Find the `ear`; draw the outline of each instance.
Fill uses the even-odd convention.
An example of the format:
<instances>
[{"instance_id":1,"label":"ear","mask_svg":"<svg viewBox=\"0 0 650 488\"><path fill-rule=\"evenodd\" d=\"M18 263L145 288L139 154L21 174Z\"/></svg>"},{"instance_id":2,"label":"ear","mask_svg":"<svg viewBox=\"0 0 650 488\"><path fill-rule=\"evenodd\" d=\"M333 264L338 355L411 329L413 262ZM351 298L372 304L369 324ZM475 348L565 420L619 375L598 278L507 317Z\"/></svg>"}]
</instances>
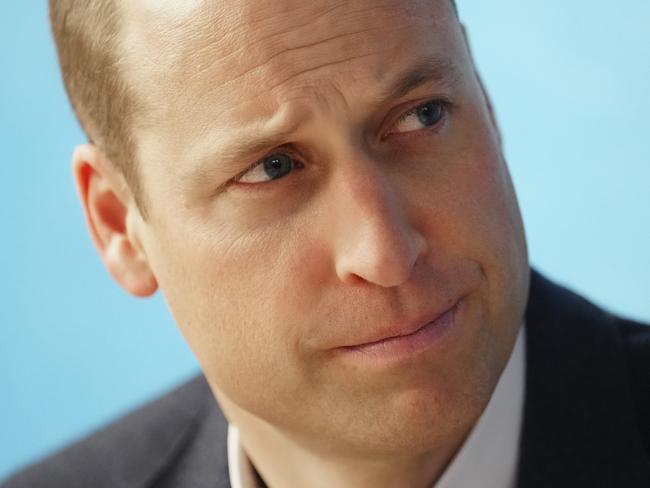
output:
<instances>
[{"instance_id":1,"label":"ear","mask_svg":"<svg viewBox=\"0 0 650 488\"><path fill-rule=\"evenodd\" d=\"M489 114L490 120L498 140L500 146L502 146L502 138L500 129L497 120L494 108L489 95L485 87L485 85L477 69L474 61L469 38L467 30L464 24L460 24L465 42L466 47L470 60L472 64L475 76L481 90Z\"/></svg>"},{"instance_id":2,"label":"ear","mask_svg":"<svg viewBox=\"0 0 650 488\"><path fill-rule=\"evenodd\" d=\"M72 165L74 180L83 209L86 222L93 242L104 264L114 279L130 294L140 297L151 296L157 289L157 283L137 234L144 224L142 217L120 172L116 170L100 150L93 143L78 146L74 152Z\"/></svg>"}]
</instances>

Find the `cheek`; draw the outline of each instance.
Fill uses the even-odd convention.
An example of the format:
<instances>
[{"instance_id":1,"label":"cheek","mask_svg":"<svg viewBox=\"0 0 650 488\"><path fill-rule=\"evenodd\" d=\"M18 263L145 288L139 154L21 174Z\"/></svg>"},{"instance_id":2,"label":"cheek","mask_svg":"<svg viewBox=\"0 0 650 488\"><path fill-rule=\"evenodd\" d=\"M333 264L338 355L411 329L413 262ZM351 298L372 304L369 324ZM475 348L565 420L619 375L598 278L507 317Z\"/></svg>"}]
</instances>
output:
<instances>
[{"instance_id":1,"label":"cheek","mask_svg":"<svg viewBox=\"0 0 650 488\"><path fill-rule=\"evenodd\" d=\"M430 200L427 205L437 216L435 234L440 240L454 246L468 258L474 259L485 266L504 265L506 261L517 260L524 250L523 228L516 198L507 167L503 159L496 134L491 129L487 113L477 110L465 117L473 121L459 124L461 128L440 158L440 166L427 178L433 182L433 188L429 189Z\"/></svg>"},{"instance_id":2,"label":"cheek","mask_svg":"<svg viewBox=\"0 0 650 488\"><path fill-rule=\"evenodd\" d=\"M517 296L524 288L528 273L527 252L523 224L513 186L505 163L499 154L481 153L477 154L472 161L468 161L465 176L462 180L464 198L457 205L459 213L457 219L464 223L461 227L463 244L481 265L488 282L490 298L492 302L503 302L504 307L513 305L512 300L521 301ZM482 154L490 156L480 158Z\"/></svg>"},{"instance_id":3,"label":"cheek","mask_svg":"<svg viewBox=\"0 0 650 488\"><path fill-rule=\"evenodd\" d=\"M447 223L450 233L456 237L455 247L467 257L479 264L485 278L482 301L492 327L491 336L491 349L498 357L506 357L515 338L515 332L522 319L528 290L529 268L524 229L513 185L505 162L498 147L487 136L481 144L481 139L475 139L475 145L465 153L455 176L457 197L450 196L454 201L450 219Z\"/></svg>"},{"instance_id":4,"label":"cheek","mask_svg":"<svg viewBox=\"0 0 650 488\"><path fill-rule=\"evenodd\" d=\"M458 194L456 204L459 214L457 219L465 230L465 238L468 244L496 256L504 257L512 250L512 244L520 240L521 228L520 230L518 207L516 199L505 164L497 154L489 154L479 153L465 164L458 179L459 183Z\"/></svg>"},{"instance_id":5,"label":"cheek","mask_svg":"<svg viewBox=\"0 0 650 488\"><path fill-rule=\"evenodd\" d=\"M305 238L300 229L308 224L296 222L290 225L265 226L264 232L241 232L226 225L209 225L204 222L188 225L191 219L185 219L185 225L179 223L174 237L168 232L156 240L166 244L157 251L156 273L160 286L177 324L211 382L239 404L246 404L260 399L246 398L247 392L256 396L262 391L290 391L294 395L304 373L300 345L311 321L315 297L319 291L317 274L326 268L321 252Z\"/></svg>"},{"instance_id":6,"label":"cheek","mask_svg":"<svg viewBox=\"0 0 650 488\"><path fill-rule=\"evenodd\" d=\"M529 273L524 230L515 194L506 165L502 157L497 141L480 114L474 114L474 118L481 123L468 128L468 132L458 135L459 144L451 144L449 152L439 155L440 162L435 171L420 180L429 182L429 187L421 187L417 194L426 195L420 207L420 225L425 231L430 244L432 259L453 262L470 262L479 265L484 279L481 300L492 324L498 324L499 332L510 336L523 311ZM509 337L501 343L510 343Z\"/></svg>"}]
</instances>

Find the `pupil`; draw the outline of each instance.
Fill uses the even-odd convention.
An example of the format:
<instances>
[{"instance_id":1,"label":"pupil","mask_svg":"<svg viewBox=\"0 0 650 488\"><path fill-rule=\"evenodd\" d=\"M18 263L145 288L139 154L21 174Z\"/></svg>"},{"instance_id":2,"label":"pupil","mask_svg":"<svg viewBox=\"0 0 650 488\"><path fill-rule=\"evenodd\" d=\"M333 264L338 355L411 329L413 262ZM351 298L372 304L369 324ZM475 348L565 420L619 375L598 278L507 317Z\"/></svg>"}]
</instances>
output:
<instances>
[{"instance_id":1,"label":"pupil","mask_svg":"<svg viewBox=\"0 0 650 488\"><path fill-rule=\"evenodd\" d=\"M431 126L436 124L440 119L442 115L442 108L440 104L436 102L431 102L418 108L417 111L418 118L421 123L426 126Z\"/></svg>"},{"instance_id":2,"label":"pupil","mask_svg":"<svg viewBox=\"0 0 650 488\"><path fill-rule=\"evenodd\" d=\"M272 179L278 179L288 174L291 170L293 166L291 158L284 154L278 154L267 157L263 164L265 173Z\"/></svg>"}]
</instances>

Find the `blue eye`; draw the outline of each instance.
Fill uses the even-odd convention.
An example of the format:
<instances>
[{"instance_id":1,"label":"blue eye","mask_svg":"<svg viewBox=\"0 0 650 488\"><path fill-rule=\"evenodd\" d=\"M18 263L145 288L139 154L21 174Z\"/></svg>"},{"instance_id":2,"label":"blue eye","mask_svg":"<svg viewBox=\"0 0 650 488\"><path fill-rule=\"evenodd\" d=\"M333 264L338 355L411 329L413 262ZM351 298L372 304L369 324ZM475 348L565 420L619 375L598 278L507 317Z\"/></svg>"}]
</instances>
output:
<instances>
[{"instance_id":1,"label":"blue eye","mask_svg":"<svg viewBox=\"0 0 650 488\"><path fill-rule=\"evenodd\" d=\"M287 175L300 164L286 154L282 153L277 153L268 156L259 161L256 165L237 179L238 182L247 183L261 183L279 179Z\"/></svg>"},{"instance_id":2,"label":"blue eye","mask_svg":"<svg viewBox=\"0 0 650 488\"><path fill-rule=\"evenodd\" d=\"M264 171L269 177L271 179L277 179L282 177L289 173L293 167L293 162L291 158L285 154L279 154L270 156L264 159L262 163Z\"/></svg>"},{"instance_id":3,"label":"blue eye","mask_svg":"<svg viewBox=\"0 0 650 488\"><path fill-rule=\"evenodd\" d=\"M443 109L441 103L430 102L417 108L416 111L419 120L424 126L429 127L436 124L442 117Z\"/></svg>"},{"instance_id":4,"label":"blue eye","mask_svg":"<svg viewBox=\"0 0 650 488\"><path fill-rule=\"evenodd\" d=\"M434 126L440 122L444 116L446 107L445 103L440 101L429 101L402 115L396 124L392 132L405 133L423 129Z\"/></svg>"}]
</instances>

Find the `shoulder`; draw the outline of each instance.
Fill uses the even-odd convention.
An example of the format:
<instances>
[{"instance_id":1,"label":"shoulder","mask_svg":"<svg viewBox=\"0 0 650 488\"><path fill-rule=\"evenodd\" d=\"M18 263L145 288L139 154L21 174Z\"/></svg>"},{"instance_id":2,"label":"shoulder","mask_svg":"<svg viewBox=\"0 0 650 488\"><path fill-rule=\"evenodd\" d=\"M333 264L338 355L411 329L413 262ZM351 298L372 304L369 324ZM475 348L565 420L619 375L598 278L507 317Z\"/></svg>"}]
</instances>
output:
<instances>
[{"instance_id":1,"label":"shoulder","mask_svg":"<svg viewBox=\"0 0 650 488\"><path fill-rule=\"evenodd\" d=\"M624 377L619 377L620 381L625 383L635 405L641 434L650 453L650 325L627 319L613 314L574 292L552 282L533 270L527 315L527 322L541 317L545 327L551 328L571 349L575 362L586 361L586 355L592 356L587 360L597 360L602 363L611 361L615 357L621 360ZM614 371L614 364L609 363L602 366ZM554 357L552 350L544 350L548 357ZM551 347L557 347L556 341Z\"/></svg>"},{"instance_id":2,"label":"shoulder","mask_svg":"<svg viewBox=\"0 0 650 488\"><path fill-rule=\"evenodd\" d=\"M614 315L575 293L555 284L533 271L526 315L526 371L524 417L520 445L519 486L607 486L650 487L650 390L647 385L650 368L649 328Z\"/></svg>"},{"instance_id":3,"label":"shoulder","mask_svg":"<svg viewBox=\"0 0 650 488\"><path fill-rule=\"evenodd\" d=\"M213 405L213 398L203 375L198 375L172 391L143 406L47 458L27 467L1 484L2 488L53 487L79 488L91 486L95 488L110 487L130 487L145 486L167 465L186 438L189 438Z\"/></svg>"},{"instance_id":4,"label":"shoulder","mask_svg":"<svg viewBox=\"0 0 650 488\"><path fill-rule=\"evenodd\" d=\"M626 353L626 359L632 393L637 409L641 432L646 444L646 448L650 453L650 326L632 321L620 319L617 326L621 332Z\"/></svg>"}]
</instances>

